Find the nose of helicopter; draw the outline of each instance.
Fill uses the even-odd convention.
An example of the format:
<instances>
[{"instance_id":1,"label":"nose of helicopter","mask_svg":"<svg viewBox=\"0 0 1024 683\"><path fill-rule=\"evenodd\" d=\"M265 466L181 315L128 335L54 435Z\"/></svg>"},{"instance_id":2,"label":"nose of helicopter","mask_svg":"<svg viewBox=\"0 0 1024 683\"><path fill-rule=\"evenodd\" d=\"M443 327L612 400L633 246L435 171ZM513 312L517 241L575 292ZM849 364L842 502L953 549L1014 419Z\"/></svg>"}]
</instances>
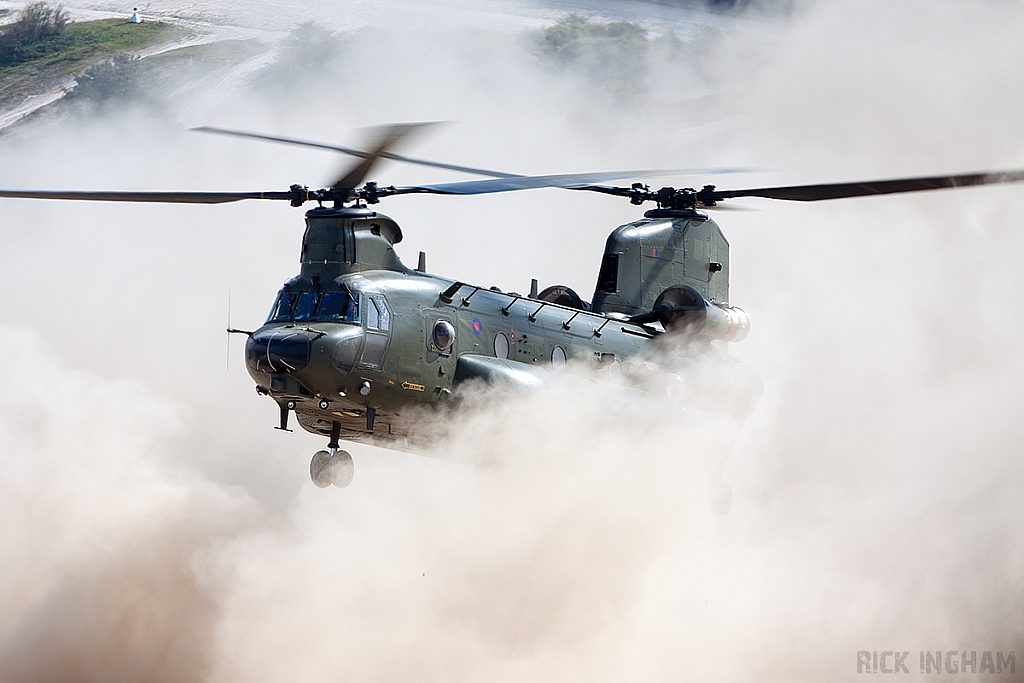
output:
<instances>
[{"instance_id":1,"label":"nose of helicopter","mask_svg":"<svg viewBox=\"0 0 1024 683\"><path fill-rule=\"evenodd\" d=\"M310 360L311 343L307 333L292 329L275 328L256 332L246 342L246 362L253 371L271 374L289 373L303 369Z\"/></svg>"}]
</instances>

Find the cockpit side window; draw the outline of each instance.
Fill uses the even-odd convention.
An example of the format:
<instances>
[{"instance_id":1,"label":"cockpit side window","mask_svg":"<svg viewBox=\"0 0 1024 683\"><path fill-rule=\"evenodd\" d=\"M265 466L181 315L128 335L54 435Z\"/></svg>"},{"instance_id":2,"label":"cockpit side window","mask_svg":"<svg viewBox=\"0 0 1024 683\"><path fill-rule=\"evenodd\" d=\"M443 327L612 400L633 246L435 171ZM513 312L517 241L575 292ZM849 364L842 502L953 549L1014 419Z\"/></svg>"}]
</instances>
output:
<instances>
[{"instance_id":1,"label":"cockpit side window","mask_svg":"<svg viewBox=\"0 0 1024 683\"><path fill-rule=\"evenodd\" d=\"M367 327L371 329L379 329L379 311L376 303L374 299L367 297L366 301Z\"/></svg>"},{"instance_id":2,"label":"cockpit side window","mask_svg":"<svg viewBox=\"0 0 1024 683\"><path fill-rule=\"evenodd\" d=\"M366 296L364 305L367 320L366 323L368 329L384 331L389 331L391 318L391 313L384 299L379 296Z\"/></svg>"},{"instance_id":3,"label":"cockpit side window","mask_svg":"<svg viewBox=\"0 0 1024 683\"><path fill-rule=\"evenodd\" d=\"M379 313L379 329L386 331L390 329L390 324L391 314L387 305L383 298L375 299Z\"/></svg>"}]
</instances>

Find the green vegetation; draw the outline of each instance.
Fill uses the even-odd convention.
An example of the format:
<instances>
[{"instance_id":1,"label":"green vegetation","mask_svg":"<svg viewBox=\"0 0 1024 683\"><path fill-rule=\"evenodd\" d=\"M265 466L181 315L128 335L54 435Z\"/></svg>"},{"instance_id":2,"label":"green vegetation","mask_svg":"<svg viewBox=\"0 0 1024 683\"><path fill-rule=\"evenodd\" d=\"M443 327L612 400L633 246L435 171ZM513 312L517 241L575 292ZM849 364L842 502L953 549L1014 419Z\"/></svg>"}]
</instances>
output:
<instances>
[{"instance_id":1,"label":"green vegetation","mask_svg":"<svg viewBox=\"0 0 1024 683\"><path fill-rule=\"evenodd\" d=\"M568 87L607 98L620 105L635 106L656 90L684 90L703 80L707 68L713 61L717 46L722 40L722 32L710 26L695 26L684 39L669 31L653 36L641 25L630 22L603 22L578 14L570 14L553 24L528 34L529 48L541 66Z\"/></svg>"},{"instance_id":2,"label":"green vegetation","mask_svg":"<svg viewBox=\"0 0 1024 683\"><path fill-rule=\"evenodd\" d=\"M0 29L0 76L27 66L48 66L63 63L70 65L83 60L138 49L170 37L176 29L154 22L134 24L118 19L70 23L61 9L53 9L42 3L33 3L22 11L17 21Z\"/></svg>"},{"instance_id":3,"label":"green vegetation","mask_svg":"<svg viewBox=\"0 0 1024 683\"><path fill-rule=\"evenodd\" d=\"M556 73L575 76L587 90L603 93L614 100L625 102L632 100L642 93L649 51L654 42L649 39L645 27L629 22L600 23L574 12L547 28L531 33L533 54Z\"/></svg>"},{"instance_id":4,"label":"green vegetation","mask_svg":"<svg viewBox=\"0 0 1024 683\"><path fill-rule=\"evenodd\" d=\"M569 62L588 57L606 58L610 60L642 56L646 51L648 45L647 30L637 24L626 22L596 23L584 16L577 14L570 14L551 26L538 32L535 36L536 51L540 56L563 62Z\"/></svg>"},{"instance_id":5,"label":"green vegetation","mask_svg":"<svg viewBox=\"0 0 1024 683\"><path fill-rule=\"evenodd\" d=\"M51 8L41 1L27 5L16 21L0 30L0 65L15 64L29 60L46 50L51 43L63 32L68 22L67 14L63 10Z\"/></svg>"}]
</instances>

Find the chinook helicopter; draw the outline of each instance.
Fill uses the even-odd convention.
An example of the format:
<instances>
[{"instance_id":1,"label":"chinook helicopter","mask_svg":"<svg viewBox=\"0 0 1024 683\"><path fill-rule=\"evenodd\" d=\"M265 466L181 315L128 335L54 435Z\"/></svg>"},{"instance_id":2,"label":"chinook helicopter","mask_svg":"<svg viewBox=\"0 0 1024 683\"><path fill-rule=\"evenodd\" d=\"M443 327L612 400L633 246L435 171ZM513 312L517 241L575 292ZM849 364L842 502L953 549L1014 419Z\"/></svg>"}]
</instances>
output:
<instances>
[{"instance_id":1,"label":"chinook helicopter","mask_svg":"<svg viewBox=\"0 0 1024 683\"><path fill-rule=\"evenodd\" d=\"M298 208L311 201L318 205L306 212L298 275L282 285L264 325L253 331L228 328L228 334L245 334L245 365L259 393L278 404L278 429L288 431L291 414L303 429L328 438L327 449L314 453L309 470L315 485L346 487L353 479L353 458L340 447L341 440L407 446L422 433L424 409L448 404L462 385L472 382L500 383L518 387L542 387L571 366L594 368L608 378L649 391L655 385L670 395L684 394L689 406L704 409L711 394L726 399L710 406L745 418L758 399L760 378L719 343L741 341L750 330L749 316L729 299L729 242L707 211L725 200L742 197L814 201L1024 181L1021 170L855 182L731 190L662 187L656 190L638 182L627 187L604 184L614 180L694 173L690 171L642 171L526 176L409 157L392 152L398 143L427 124L400 124L379 128L376 142L364 151L332 144L210 127L193 130L331 150L359 158L330 188L313 190L299 184L279 192L147 192L0 190L0 198L215 204L254 199L286 201ZM386 197L407 194L473 195L537 188L560 188L622 196L635 205L655 203L639 220L618 227L609 234L590 303L564 285L539 290L535 279L527 296L427 273L423 252L415 269L404 265L393 248L403 239L398 223L372 208ZM425 185L383 186L365 180L380 159L475 174L488 179ZM694 361L717 368L714 385L694 392L681 378ZM728 402L738 385L757 386L753 401ZM730 169L703 169L702 174L734 172Z\"/></svg>"}]
</instances>

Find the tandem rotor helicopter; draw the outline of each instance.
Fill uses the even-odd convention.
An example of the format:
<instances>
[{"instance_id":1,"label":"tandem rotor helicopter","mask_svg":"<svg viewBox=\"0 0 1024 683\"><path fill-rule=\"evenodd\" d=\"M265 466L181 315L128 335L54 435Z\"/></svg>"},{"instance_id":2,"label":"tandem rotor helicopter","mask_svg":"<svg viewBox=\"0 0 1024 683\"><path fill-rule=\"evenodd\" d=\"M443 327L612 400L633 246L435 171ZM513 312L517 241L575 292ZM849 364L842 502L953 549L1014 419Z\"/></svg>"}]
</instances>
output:
<instances>
[{"instance_id":1,"label":"tandem rotor helicopter","mask_svg":"<svg viewBox=\"0 0 1024 683\"><path fill-rule=\"evenodd\" d=\"M462 384L476 380L525 387L544 387L570 364L594 367L626 384L647 390L656 385L701 409L702 391L680 385L688 363L716 366L719 394L729 392L730 378L758 376L716 342L742 341L750 329L749 317L729 299L729 244L718 225L705 211L728 199L750 197L804 202L1024 181L1024 170L856 182L730 190L662 187L606 185L608 181L667 175L694 175L694 171L641 171L535 176L524 176L409 157L392 152L399 142L427 124L400 124L377 128L376 142L365 151L318 142L208 127L193 130L333 150L359 159L331 187L315 190L298 185L277 192L141 192L0 190L0 198L216 204L253 199L288 201L294 207L316 202L306 213L299 274L282 286L265 324L253 331L227 329L246 336L245 364L259 394L273 399L279 407L278 429L287 430L291 413L304 430L329 438L327 449L316 452L310 463L311 478L318 487L347 486L353 478L352 457L339 447L342 440L402 445L421 435L424 408L446 404ZM558 285L538 291L535 279L527 296L426 273L424 253L415 270L403 264L394 250L403 233L395 221L371 208L387 197L406 194L473 195L535 188L561 188L622 196L635 205L655 203L639 220L615 228L607 239L592 300L588 303L570 288ZM384 186L365 180L380 159L470 173L487 179L426 185ZM726 407L745 419L753 404ZM704 169L703 174L730 172L726 169Z\"/></svg>"}]
</instances>

